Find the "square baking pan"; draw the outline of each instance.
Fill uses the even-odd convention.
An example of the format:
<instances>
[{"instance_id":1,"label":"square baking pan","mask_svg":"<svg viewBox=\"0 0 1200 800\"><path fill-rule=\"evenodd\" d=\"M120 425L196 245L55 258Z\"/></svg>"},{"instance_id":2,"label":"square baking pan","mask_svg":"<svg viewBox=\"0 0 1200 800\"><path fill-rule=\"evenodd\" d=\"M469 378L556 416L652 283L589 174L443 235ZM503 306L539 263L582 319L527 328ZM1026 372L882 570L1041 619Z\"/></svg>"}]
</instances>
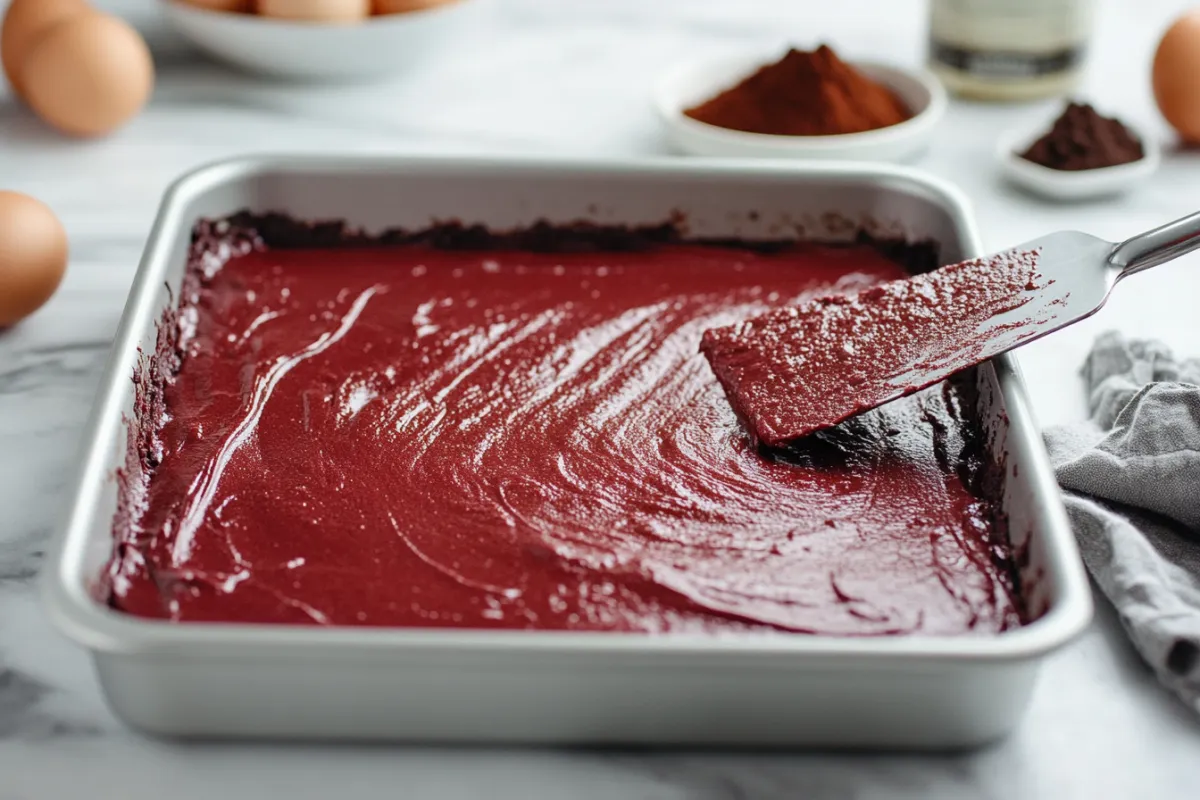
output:
<instances>
[{"instance_id":1,"label":"square baking pan","mask_svg":"<svg viewBox=\"0 0 1200 800\"><path fill-rule=\"evenodd\" d=\"M96 586L113 546L113 517L134 398L132 377L142 351L154 352L157 321L179 295L191 233L199 218L221 218L242 210L286 213L300 219L343 219L370 232L397 226L414 229L452 218L501 230L546 221L636 225L683 219L689 237L842 240L859 233L938 242L943 264L981 253L964 197L952 187L912 170L885 166L672 160L574 161L348 157L241 158L201 168L179 179L167 192L132 288L86 433L68 512L42 580L50 616L65 633L91 651L104 692L115 712L131 726L158 735L486 742L943 748L977 746L1010 732L1025 711L1042 657L1077 636L1091 617L1090 592L1020 376L1011 358L998 358L976 370L983 421L993 457L1006 468L1002 503L1031 622L1017 629L990 636L833 637L792 634L665 635L175 623L131 617L107 607Z\"/></svg>"}]
</instances>

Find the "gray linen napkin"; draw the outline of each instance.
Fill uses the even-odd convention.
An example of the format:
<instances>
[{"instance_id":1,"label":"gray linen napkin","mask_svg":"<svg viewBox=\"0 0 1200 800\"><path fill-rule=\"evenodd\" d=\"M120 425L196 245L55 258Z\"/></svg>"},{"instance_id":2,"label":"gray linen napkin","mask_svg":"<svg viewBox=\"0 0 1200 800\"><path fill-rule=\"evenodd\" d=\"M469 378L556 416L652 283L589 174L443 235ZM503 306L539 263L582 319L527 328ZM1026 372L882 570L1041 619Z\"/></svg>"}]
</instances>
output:
<instances>
[{"instance_id":1,"label":"gray linen napkin","mask_svg":"<svg viewBox=\"0 0 1200 800\"><path fill-rule=\"evenodd\" d=\"M1136 649L1155 671L1160 681L1200 713L1200 359L1177 361L1166 346L1156 341L1130 340L1113 331L1099 336L1081 371L1089 391L1090 421L1046 430L1045 438L1084 562L1096 583L1114 605Z\"/></svg>"}]
</instances>

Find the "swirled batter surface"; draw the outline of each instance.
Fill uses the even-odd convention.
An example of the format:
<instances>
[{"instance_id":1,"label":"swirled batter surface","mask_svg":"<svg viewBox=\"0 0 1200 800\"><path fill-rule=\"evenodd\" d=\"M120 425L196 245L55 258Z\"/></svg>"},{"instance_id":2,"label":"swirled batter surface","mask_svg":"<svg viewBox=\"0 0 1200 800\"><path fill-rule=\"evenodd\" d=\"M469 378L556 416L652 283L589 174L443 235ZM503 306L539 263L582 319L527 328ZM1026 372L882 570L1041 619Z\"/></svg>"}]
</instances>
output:
<instances>
[{"instance_id":1,"label":"swirled batter surface","mask_svg":"<svg viewBox=\"0 0 1200 800\"><path fill-rule=\"evenodd\" d=\"M111 605L134 614L175 620L657 632L769 630L847 635L994 632L1019 624L1007 548L993 526L994 504L975 487L980 468L970 403L950 384L933 388L861 416L786 451L759 452L744 431L698 348L703 331L834 289L855 289L903 275L901 268L872 248L799 245L770 253L737 248L664 243L633 252L540 253L515 250L449 250L413 244L386 248L250 249L222 265L200 259L180 309L179 363L159 388L163 412L140 422L154 427L145 480L117 532L119 547L110 569Z\"/></svg>"}]
</instances>

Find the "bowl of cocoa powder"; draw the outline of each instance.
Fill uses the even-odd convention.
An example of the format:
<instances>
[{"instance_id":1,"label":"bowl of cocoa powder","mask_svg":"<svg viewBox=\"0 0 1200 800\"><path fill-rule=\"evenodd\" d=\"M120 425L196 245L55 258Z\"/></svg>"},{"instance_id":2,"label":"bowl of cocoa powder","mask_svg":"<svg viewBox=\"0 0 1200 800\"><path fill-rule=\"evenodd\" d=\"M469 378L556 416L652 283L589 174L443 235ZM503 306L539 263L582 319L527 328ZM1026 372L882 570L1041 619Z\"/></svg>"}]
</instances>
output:
<instances>
[{"instance_id":1,"label":"bowl of cocoa powder","mask_svg":"<svg viewBox=\"0 0 1200 800\"><path fill-rule=\"evenodd\" d=\"M1004 173L1011 182L1039 195L1060 200L1080 200L1116 194L1130 189L1155 172L1160 162L1159 148L1156 142L1138 132L1119 119L1101 114L1090 103L1070 102L1050 125L1043 123L1033 130L1021 129L1001 136L997 148L997 155Z\"/></svg>"},{"instance_id":2,"label":"bowl of cocoa powder","mask_svg":"<svg viewBox=\"0 0 1200 800\"><path fill-rule=\"evenodd\" d=\"M888 161L906 161L925 151L946 108L946 93L938 80L929 73L873 62L846 62L824 44L811 52L792 48L774 61L759 54L715 58L678 65L662 78L655 91L656 110L671 146L682 153L706 156Z\"/></svg>"}]
</instances>

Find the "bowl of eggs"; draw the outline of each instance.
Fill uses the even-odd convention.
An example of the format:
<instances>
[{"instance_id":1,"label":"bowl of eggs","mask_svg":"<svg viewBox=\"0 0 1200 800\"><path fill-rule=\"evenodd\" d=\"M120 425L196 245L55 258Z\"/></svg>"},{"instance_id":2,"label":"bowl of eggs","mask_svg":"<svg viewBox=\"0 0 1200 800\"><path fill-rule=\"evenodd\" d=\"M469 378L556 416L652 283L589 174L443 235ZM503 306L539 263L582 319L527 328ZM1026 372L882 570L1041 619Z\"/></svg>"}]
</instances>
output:
<instances>
[{"instance_id":1,"label":"bowl of eggs","mask_svg":"<svg viewBox=\"0 0 1200 800\"><path fill-rule=\"evenodd\" d=\"M182 36L206 53L237 68L274 77L303 80L344 80L380 78L399 72L445 41L459 24L471 0L161 0L166 16Z\"/></svg>"}]
</instances>

